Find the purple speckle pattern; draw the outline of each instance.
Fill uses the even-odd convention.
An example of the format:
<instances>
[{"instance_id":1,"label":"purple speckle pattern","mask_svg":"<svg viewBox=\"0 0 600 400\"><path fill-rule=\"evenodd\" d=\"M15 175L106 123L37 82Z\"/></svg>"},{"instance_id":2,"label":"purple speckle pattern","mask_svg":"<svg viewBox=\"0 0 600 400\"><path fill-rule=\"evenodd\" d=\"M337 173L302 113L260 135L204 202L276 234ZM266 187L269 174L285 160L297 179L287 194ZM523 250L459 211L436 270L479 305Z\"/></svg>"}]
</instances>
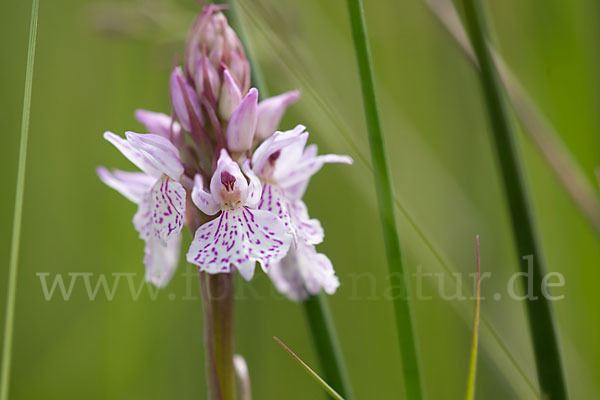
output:
<instances>
[{"instance_id":1,"label":"purple speckle pattern","mask_svg":"<svg viewBox=\"0 0 600 400\"><path fill-rule=\"evenodd\" d=\"M222 211L219 217L203 225L196 231L194 239L187 255L188 262L198 265L200 270L210 273L229 272L232 264L246 280L250 280L254 274L255 264L257 260L266 272L268 264L279 261L286 255L292 239L285 226L277 216L269 212L261 210L252 210L245 207L241 207L233 210Z\"/></svg>"},{"instance_id":2,"label":"purple speckle pattern","mask_svg":"<svg viewBox=\"0 0 600 400\"><path fill-rule=\"evenodd\" d=\"M138 210L134 217L134 224L139 233L141 238L147 241L152 237L158 238L164 245L172 237L180 233L183 225L185 210L185 190L181 184L172 180L166 176L162 176L156 183L143 199L139 206Z\"/></svg>"},{"instance_id":3,"label":"purple speckle pattern","mask_svg":"<svg viewBox=\"0 0 600 400\"><path fill-rule=\"evenodd\" d=\"M288 229L296 241L303 241L309 244L318 244L322 242L324 238L324 232L318 219L311 219L308 214L307 208L301 199L289 199L286 195L285 191L278 186L266 183L263 187L263 193L258 206L259 209L268 211L277 215Z\"/></svg>"}]
</instances>

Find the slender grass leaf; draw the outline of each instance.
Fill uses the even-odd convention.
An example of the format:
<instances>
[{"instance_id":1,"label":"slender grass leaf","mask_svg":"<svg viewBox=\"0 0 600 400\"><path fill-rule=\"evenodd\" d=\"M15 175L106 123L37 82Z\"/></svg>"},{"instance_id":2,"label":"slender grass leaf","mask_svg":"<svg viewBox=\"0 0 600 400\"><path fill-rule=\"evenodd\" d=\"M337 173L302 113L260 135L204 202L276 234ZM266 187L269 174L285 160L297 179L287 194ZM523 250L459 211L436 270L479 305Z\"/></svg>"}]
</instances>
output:
<instances>
[{"instance_id":1,"label":"slender grass leaf","mask_svg":"<svg viewBox=\"0 0 600 400\"><path fill-rule=\"evenodd\" d=\"M394 206L394 198L384 140L376 97L371 61L361 0L347 0L351 29L358 66L363 98L363 102L369 137L374 176L387 259L391 276L397 277L398 283L397 287L402 288L406 296L398 296L393 300L395 311L398 337L402 359L405 390L408 398L418 400L423 398L419 355L418 356L415 330L402 253Z\"/></svg>"},{"instance_id":2,"label":"slender grass leaf","mask_svg":"<svg viewBox=\"0 0 600 400\"><path fill-rule=\"evenodd\" d=\"M476 301L473 328L473 334L471 348L467 389L466 400L475 400L475 388L477 364L479 336L480 314L481 272L480 250L479 237L478 235L476 238L476 261L477 275L475 295Z\"/></svg>"},{"instance_id":3,"label":"slender grass leaf","mask_svg":"<svg viewBox=\"0 0 600 400\"><path fill-rule=\"evenodd\" d=\"M480 67L483 92L489 115L495 147L506 194L519 258L523 256L528 257L528 263L520 262L521 270L527 274L531 262L533 289L533 296L528 296L527 303L529 326L531 331L539 383L543 397L559 400L567 398L566 387L563 373L556 327L554 322L550 303L542 292L542 281L545 274L543 256L538 240L531 210L531 204L516 141L504 100L500 81L486 41L486 31L484 15L481 3L477 0L464 0L465 12L469 35Z\"/></svg>"},{"instance_id":4,"label":"slender grass leaf","mask_svg":"<svg viewBox=\"0 0 600 400\"><path fill-rule=\"evenodd\" d=\"M0 384L0 400L7 400L9 396L10 375L14 324L14 317L17 283L18 262L24 192L26 161L30 116L31 100L37 29L39 0L33 0L32 5L26 71L20 142L15 201L9 270L8 287L2 358L2 374Z\"/></svg>"},{"instance_id":5,"label":"slender grass leaf","mask_svg":"<svg viewBox=\"0 0 600 400\"><path fill-rule=\"evenodd\" d=\"M323 389L335 399L338 400L343 400L343 397L339 394L313 370L301 359L287 346L277 337L273 337L275 341L281 345L308 373L314 379L321 385Z\"/></svg>"}]
</instances>

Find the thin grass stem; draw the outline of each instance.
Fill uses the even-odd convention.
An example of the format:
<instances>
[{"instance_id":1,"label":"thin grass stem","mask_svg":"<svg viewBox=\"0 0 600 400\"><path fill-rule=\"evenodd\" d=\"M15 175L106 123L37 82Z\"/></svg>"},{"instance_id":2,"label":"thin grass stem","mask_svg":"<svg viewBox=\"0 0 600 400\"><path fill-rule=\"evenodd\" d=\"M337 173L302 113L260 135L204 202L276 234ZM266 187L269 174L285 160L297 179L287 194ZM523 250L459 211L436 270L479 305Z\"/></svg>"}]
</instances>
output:
<instances>
[{"instance_id":1,"label":"thin grass stem","mask_svg":"<svg viewBox=\"0 0 600 400\"><path fill-rule=\"evenodd\" d=\"M8 285L2 359L2 368L0 386L0 400L7 400L9 395L10 376L14 322L14 317L17 283L18 262L24 192L27 148L29 129L32 88L38 17L39 0L33 0L31 16L25 80L24 99L22 115L20 145L19 150L15 201L9 270Z\"/></svg>"},{"instance_id":2,"label":"thin grass stem","mask_svg":"<svg viewBox=\"0 0 600 400\"><path fill-rule=\"evenodd\" d=\"M480 250L479 237L477 234L476 241L476 259L477 277L475 295L476 301L473 328L473 334L471 348L469 368L467 387L466 400L475 400L475 390L477 366L479 336L480 314L480 304L481 282L481 271Z\"/></svg>"},{"instance_id":3,"label":"thin grass stem","mask_svg":"<svg viewBox=\"0 0 600 400\"><path fill-rule=\"evenodd\" d=\"M542 396L555 400L568 398L563 373L556 328L553 318L551 305L542 292L542 281L545 274L543 255L538 240L531 210L531 203L515 137L504 100L498 74L486 41L486 29L483 9L479 0L464 0L466 20L469 34L480 67L483 92L489 114L494 142L505 189L519 258L524 256L528 257L528 263L519 262L523 272L528 273L531 263L533 287L533 296L528 296L527 303L529 323L533 344L538 377Z\"/></svg>"},{"instance_id":4,"label":"thin grass stem","mask_svg":"<svg viewBox=\"0 0 600 400\"><path fill-rule=\"evenodd\" d=\"M338 393L322 378L299 357L286 345L277 337L273 337L275 341L279 344L308 372L310 376L318 382L322 387L333 399L338 400L344 400L342 396Z\"/></svg>"},{"instance_id":5,"label":"thin grass stem","mask_svg":"<svg viewBox=\"0 0 600 400\"><path fill-rule=\"evenodd\" d=\"M421 379L420 361L418 356L415 329L406 279L406 275L400 243L399 231L396 222L394 198L384 140L376 98L371 61L361 0L347 0L352 34L358 65L363 98L363 102L369 137L374 177L387 258L391 276L396 277L398 282L393 286L402 288L405 296L394 298L394 303L397 331L402 359L405 390L408 398L414 400L423 399L423 391Z\"/></svg>"}]
</instances>

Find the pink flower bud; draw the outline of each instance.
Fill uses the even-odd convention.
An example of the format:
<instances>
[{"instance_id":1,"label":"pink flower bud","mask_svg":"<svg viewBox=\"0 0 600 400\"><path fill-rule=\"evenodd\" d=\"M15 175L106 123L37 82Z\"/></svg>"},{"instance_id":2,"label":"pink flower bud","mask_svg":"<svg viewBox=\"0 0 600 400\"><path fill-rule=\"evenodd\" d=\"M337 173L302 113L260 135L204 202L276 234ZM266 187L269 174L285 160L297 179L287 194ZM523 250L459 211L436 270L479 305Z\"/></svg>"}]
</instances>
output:
<instances>
[{"instance_id":1,"label":"pink flower bud","mask_svg":"<svg viewBox=\"0 0 600 400\"><path fill-rule=\"evenodd\" d=\"M238 84L234 78L227 69L225 69L223 83L219 100L219 105L218 109L219 115L223 120L229 120L235 108L239 105L242 100L242 94Z\"/></svg>"},{"instance_id":2,"label":"pink flower bud","mask_svg":"<svg viewBox=\"0 0 600 400\"><path fill-rule=\"evenodd\" d=\"M250 86L250 68L249 63L244 54L232 50L229 54L229 64L232 75L235 77L240 84L240 88L243 94L247 92Z\"/></svg>"},{"instance_id":3,"label":"pink flower bud","mask_svg":"<svg viewBox=\"0 0 600 400\"><path fill-rule=\"evenodd\" d=\"M271 97L262 101L258 105L258 116L256 132L256 138L260 140L266 139L275 132L287 107L293 103L299 98L300 94L301 93L297 90L281 94L277 96Z\"/></svg>"},{"instance_id":4,"label":"pink flower bud","mask_svg":"<svg viewBox=\"0 0 600 400\"><path fill-rule=\"evenodd\" d=\"M252 146L253 139L257 122L257 109L258 91L254 88L252 88L233 112L228 124L226 134L227 145L230 151L241 152L249 150Z\"/></svg>"},{"instance_id":5,"label":"pink flower bud","mask_svg":"<svg viewBox=\"0 0 600 400\"><path fill-rule=\"evenodd\" d=\"M194 24L190 32L187 43L186 56L186 69L190 76L196 76L197 61L202 58L202 54L206 55L217 71L223 65L232 70L234 75L239 80L243 94L249 88L249 68L241 42L231 27L230 27L226 18L221 11L224 6L209 5L204 8Z\"/></svg>"},{"instance_id":6,"label":"pink flower bud","mask_svg":"<svg viewBox=\"0 0 600 400\"><path fill-rule=\"evenodd\" d=\"M197 96L193 88L186 82L180 67L176 67L171 74L169 91L172 105L176 114L184 129L190 132L192 131L194 121L203 126L203 121L199 103Z\"/></svg>"},{"instance_id":7,"label":"pink flower bud","mask_svg":"<svg viewBox=\"0 0 600 400\"><path fill-rule=\"evenodd\" d=\"M194 80L197 94L200 97L207 94L202 93L209 88L205 88L205 82L206 78L214 99L217 99L220 91L220 79L217 71L207 57L203 57L198 61Z\"/></svg>"}]
</instances>

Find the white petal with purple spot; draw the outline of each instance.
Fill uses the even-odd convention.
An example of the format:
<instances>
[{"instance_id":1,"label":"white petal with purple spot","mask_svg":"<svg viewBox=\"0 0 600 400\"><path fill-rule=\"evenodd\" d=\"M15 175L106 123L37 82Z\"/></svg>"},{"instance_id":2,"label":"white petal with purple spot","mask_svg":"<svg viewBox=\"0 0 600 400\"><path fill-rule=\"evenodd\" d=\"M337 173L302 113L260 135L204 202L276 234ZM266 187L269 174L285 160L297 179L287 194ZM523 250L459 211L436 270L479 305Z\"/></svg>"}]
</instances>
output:
<instances>
[{"instance_id":1,"label":"white petal with purple spot","mask_svg":"<svg viewBox=\"0 0 600 400\"><path fill-rule=\"evenodd\" d=\"M238 269L243 277L248 280L253 276L255 265L257 260L265 271L269 262L273 263L283 258L288 251L291 241L291 237L283 224L278 217L269 212L261 210L251 210L245 207L233 210L223 211L219 217L201 226L196 232L194 239L187 255L188 262L198 265L203 272L214 273L229 272L231 264Z\"/></svg>"},{"instance_id":2,"label":"white petal with purple spot","mask_svg":"<svg viewBox=\"0 0 600 400\"><path fill-rule=\"evenodd\" d=\"M134 225L143 240L148 240L152 237L159 238L164 244L173 236L180 233L183 225L185 210L185 190L181 184L170 179L166 176L163 176L142 199L137 212L134 217Z\"/></svg>"}]
</instances>

